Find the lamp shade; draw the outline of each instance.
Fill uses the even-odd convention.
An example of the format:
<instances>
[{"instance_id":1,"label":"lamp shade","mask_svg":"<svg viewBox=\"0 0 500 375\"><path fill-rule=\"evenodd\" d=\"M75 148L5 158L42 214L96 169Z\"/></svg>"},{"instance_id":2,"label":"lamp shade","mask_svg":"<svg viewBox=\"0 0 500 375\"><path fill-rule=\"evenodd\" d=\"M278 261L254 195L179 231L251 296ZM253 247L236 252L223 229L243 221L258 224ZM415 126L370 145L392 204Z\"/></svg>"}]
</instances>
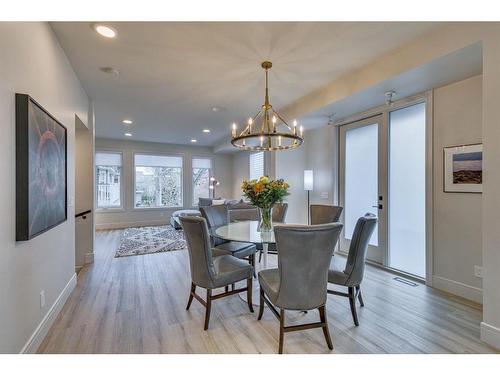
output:
<instances>
[{"instance_id":1,"label":"lamp shade","mask_svg":"<svg viewBox=\"0 0 500 375\"><path fill-rule=\"evenodd\" d=\"M304 190L309 191L313 190L313 170L304 170Z\"/></svg>"}]
</instances>

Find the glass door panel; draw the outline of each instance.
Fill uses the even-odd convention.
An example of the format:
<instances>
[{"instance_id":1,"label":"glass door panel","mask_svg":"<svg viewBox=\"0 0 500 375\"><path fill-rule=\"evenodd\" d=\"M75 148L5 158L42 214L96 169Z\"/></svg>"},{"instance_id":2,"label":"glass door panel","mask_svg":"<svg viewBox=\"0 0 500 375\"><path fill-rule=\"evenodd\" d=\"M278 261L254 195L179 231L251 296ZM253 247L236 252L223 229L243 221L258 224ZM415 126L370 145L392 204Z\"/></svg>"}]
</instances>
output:
<instances>
[{"instance_id":1,"label":"glass door panel","mask_svg":"<svg viewBox=\"0 0 500 375\"><path fill-rule=\"evenodd\" d=\"M388 266L392 268L425 278L426 254L426 238L425 234L426 226L425 216L426 208L426 173L425 169L426 155L426 113L425 102L394 111L389 113L389 212L388 239L389 249Z\"/></svg>"},{"instance_id":2,"label":"glass door panel","mask_svg":"<svg viewBox=\"0 0 500 375\"><path fill-rule=\"evenodd\" d=\"M374 123L365 126L352 129L347 131L345 137L345 238L351 240L354 228L359 217L363 216L368 212L377 215L377 209L373 207L377 205L378 187L378 124ZM370 240L371 245L378 246L378 234L376 229Z\"/></svg>"}]
</instances>

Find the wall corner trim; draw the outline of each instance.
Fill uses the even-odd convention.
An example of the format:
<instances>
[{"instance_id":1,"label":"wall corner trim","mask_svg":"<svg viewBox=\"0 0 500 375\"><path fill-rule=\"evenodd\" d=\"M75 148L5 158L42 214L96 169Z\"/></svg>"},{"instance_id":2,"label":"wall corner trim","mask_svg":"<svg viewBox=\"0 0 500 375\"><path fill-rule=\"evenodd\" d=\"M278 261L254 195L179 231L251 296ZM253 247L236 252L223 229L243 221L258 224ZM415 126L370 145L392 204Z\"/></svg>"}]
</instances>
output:
<instances>
[{"instance_id":1,"label":"wall corner trim","mask_svg":"<svg viewBox=\"0 0 500 375\"><path fill-rule=\"evenodd\" d=\"M71 293L77 285L77 275L74 273L56 300L37 327L20 352L20 354L34 354L47 334Z\"/></svg>"},{"instance_id":2,"label":"wall corner trim","mask_svg":"<svg viewBox=\"0 0 500 375\"><path fill-rule=\"evenodd\" d=\"M481 322L480 327L480 334L481 340L494 347L497 349L500 349L500 328L498 328L492 325L488 324L484 322Z\"/></svg>"}]
</instances>

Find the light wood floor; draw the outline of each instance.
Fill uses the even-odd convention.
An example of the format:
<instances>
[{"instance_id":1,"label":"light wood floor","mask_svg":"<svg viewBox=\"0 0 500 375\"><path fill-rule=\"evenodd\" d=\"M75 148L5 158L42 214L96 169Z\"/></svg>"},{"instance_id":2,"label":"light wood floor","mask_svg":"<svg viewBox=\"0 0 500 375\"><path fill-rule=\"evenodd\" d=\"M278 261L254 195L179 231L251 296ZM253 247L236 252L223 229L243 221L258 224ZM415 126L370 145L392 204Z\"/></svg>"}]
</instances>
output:
<instances>
[{"instance_id":1,"label":"light wood floor","mask_svg":"<svg viewBox=\"0 0 500 375\"><path fill-rule=\"evenodd\" d=\"M268 309L261 321L257 321L257 313L250 313L246 304L237 295L214 301L209 331L203 331L204 309L195 299L189 312L185 310L190 283L187 251L180 251L122 258L113 258L119 243L121 231L104 231L96 234L95 263L84 268L78 275L78 284L40 348L39 353L276 353L278 348L279 322ZM394 275L368 265L362 287L366 306L359 309L360 327L353 326L347 298L328 295L327 312L334 348L331 353L495 353L493 349L479 340L479 325L482 313L479 305L437 291L422 285L412 287L393 280ZM284 353L329 353L321 329L285 334ZM317 312L289 314L287 322L295 324L318 319ZM344 259L335 255L335 264L340 267ZM270 262L276 262L272 255Z\"/></svg>"}]
</instances>

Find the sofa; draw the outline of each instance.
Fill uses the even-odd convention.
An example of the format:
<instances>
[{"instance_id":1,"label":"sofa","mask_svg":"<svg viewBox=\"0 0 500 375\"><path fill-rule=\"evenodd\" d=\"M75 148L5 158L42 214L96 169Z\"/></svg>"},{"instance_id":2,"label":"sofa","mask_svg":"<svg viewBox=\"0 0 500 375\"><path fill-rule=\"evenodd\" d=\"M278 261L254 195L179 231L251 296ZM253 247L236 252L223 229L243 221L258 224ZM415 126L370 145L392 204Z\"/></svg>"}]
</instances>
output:
<instances>
[{"instance_id":1,"label":"sofa","mask_svg":"<svg viewBox=\"0 0 500 375\"><path fill-rule=\"evenodd\" d=\"M217 204L222 204L226 205L228 209L229 221L255 220L255 221L259 220L259 212L258 208L242 200L235 200L219 198L214 199L212 198L199 198L198 207L205 207ZM201 216L201 213L197 210L180 210L173 212L170 221L171 225L176 229L181 229L180 224L173 217L192 216Z\"/></svg>"}]
</instances>

